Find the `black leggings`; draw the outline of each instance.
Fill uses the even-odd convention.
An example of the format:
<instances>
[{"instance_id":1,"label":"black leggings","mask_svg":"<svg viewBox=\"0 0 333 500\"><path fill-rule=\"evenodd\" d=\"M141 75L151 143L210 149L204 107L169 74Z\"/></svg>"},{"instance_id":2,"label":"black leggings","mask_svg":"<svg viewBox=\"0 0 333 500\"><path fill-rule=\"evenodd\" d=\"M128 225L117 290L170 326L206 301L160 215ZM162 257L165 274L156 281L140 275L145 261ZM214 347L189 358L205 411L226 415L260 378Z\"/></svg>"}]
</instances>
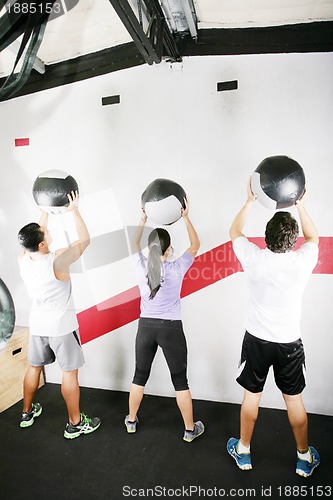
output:
<instances>
[{"instance_id":1,"label":"black leggings","mask_svg":"<svg viewBox=\"0 0 333 500\"><path fill-rule=\"evenodd\" d=\"M168 320L148 318L140 318L137 332L135 349L136 353L136 366L133 383L144 387L150 375L151 368L158 346L161 347L170 371L172 382L176 391L188 390L187 373L187 346L181 320Z\"/></svg>"}]
</instances>

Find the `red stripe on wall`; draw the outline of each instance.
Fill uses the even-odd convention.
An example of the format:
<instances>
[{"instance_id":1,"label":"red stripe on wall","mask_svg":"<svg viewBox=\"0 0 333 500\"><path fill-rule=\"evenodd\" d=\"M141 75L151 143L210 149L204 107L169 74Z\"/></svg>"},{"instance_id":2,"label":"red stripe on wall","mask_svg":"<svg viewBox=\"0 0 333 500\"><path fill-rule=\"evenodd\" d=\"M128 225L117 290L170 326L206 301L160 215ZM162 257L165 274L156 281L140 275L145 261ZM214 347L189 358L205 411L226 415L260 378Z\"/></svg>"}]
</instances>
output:
<instances>
[{"instance_id":1,"label":"red stripe on wall","mask_svg":"<svg viewBox=\"0 0 333 500\"><path fill-rule=\"evenodd\" d=\"M97 305L78 313L78 319L80 331L80 336L82 344L86 343L129 323L139 318L140 312L140 295L139 288L136 286L109 299Z\"/></svg>"},{"instance_id":2,"label":"red stripe on wall","mask_svg":"<svg viewBox=\"0 0 333 500\"><path fill-rule=\"evenodd\" d=\"M15 147L25 146L29 146L29 138L19 138L15 139Z\"/></svg>"},{"instance_id":3,"label":"red stripe on wall","mask_svg":"<svg viewBox=\"0 0 333 500\"><path fill-rule=\"evenodd\" d=\"M205 253L200 255L195 259L193 264L186 274L184 278L181 294L181 298L193 293L233 274L242 270L241 266L232 249L232 242L229 241Z\"/></svg>"},{"instance_id":4,"label":"red stripe on wall","mask_svg":"<svg viewBox=\"0 0 333 500\"><path fill-rule=\"evenodd\" d=\"M78 318L82 343L86 343L129 323L139 318L140 312L140 297L139 288L135 286L97 305L78 313ZM180 297L184 297L193 293L242 270L242 268L233 251L231 240L205 253L198 256L185 276ZM333 237L321 237L319 247L319 258L314 273L319 274L333 274ZM264 238L249 238L261 248L265 247ZM299 238L298 246L302 244L303 239Z\"/></svg>"},{"instance_id":5,"label":"red stripe on wall","mask_svg":"<svg viewBox=\"0 0 333 500\"><path fill-rule=\"evenodd\" d=\"M314 268L314 273L321 274L333 274L333 237L320 237L319 250L319 256L317 265L315 269Z\"/></svg>"}]
</instances>

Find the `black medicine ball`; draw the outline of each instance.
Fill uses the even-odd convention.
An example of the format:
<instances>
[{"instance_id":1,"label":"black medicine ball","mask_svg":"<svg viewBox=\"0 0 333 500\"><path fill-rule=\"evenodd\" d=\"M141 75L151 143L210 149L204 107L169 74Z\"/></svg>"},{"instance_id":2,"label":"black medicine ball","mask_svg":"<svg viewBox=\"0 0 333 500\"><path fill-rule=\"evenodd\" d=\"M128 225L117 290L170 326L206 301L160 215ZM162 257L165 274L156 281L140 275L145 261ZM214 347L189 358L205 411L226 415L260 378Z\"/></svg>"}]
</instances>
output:
<instances>
[{"instance_id":1,"label":"black medicine ball","mask_svg":"<svg viewBox=\"0 0 333 500\"><path fill-rule=\"evenodd\" d=\"M305 189L305 177L303 169L298 162L286 156L273 156L265 158L258 166L251 176L251 186L252 192L256 195L259 202L267 208L276 209L281 209L290 207L295 204L297 200L301 197Z\"/></svg>"},{"instance_id":2,"label":"black medicine ball","mask_svg":"<svg viewBox=\"0 0 333 500\"><path fill-rule=\"evenodd\" d=\"M36 179L33 185L33 196L38 206L45 212L57 214L65 210L69 203L67 195L72 191L78 191L78 185L75 179L70 175L65 172L58 170L49 170L39 175Z\"/></svg>"},{"instance_id":3,"label":"black medicine ball","mask_svg":"<svg viewBox=\"0 0 333 500\"><path fill-rule=\"evenodd\" d=\"M165 225L171 225L182 217L181 207L185 208L184 198L187 196L183 188L175 182L171 180L162 178L158 178L149 184L143 193L141 199L142 206L149 219L158 224Z\"/></svg>"}]
</instances>

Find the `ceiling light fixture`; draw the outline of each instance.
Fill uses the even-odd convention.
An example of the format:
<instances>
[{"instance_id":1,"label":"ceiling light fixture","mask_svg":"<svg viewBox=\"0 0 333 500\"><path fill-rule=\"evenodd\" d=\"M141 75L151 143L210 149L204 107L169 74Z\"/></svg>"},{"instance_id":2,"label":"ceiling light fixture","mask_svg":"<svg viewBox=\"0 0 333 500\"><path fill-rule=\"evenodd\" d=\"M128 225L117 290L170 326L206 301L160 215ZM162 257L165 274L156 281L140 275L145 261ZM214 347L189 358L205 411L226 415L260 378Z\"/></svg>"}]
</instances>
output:
<instances>
[{"instance_id":1,"label":"ceiling light fixture","mask_svg":"<svg viewBox=\"0 0 333 500\"><path fill-rule=\"evenodd\" d=\"M197 27L195 11L193 0L160 0L161 6L171 31L180 34L189 32L192 38L197 38Z\"/></svg>"}]
</instances>

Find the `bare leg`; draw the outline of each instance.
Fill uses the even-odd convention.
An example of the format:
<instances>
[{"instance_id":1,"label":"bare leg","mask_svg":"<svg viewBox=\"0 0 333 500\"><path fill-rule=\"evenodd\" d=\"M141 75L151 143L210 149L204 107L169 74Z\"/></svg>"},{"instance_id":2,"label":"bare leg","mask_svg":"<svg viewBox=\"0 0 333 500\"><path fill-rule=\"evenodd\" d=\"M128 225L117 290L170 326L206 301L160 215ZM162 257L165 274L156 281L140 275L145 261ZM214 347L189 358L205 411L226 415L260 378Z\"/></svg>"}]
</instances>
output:
<instances>
[{"instance_id":1,"label":"bare leg","mask_svg":"<svg viewBox=\"0 0 333 500\"><path fill-rule=\"evenodd\" d=\"M136 384L132 384L129 397L129 421L134 422L136 419L137 413L139 409L143 397L144 391L144 386L140 386Z\"/></svg>"},{"instance_id":2,"label":"bare leg","mask_svg":"<svg viewBox=\"0 0 333 500\"><path fill-rule=\"evenodd\" d=\"M241 413L240 417L241 423L241 443L245 446L249 448L252 437L254 429L255 424L257 419L259 406L262 393L252 393L244 389L244 396L241 408Z\"/></svg>"},{"instance_id":3,"label":"bare leg","mask_svg":"<svg viewBox=\"0 0 333 500\"><path fill-rule=\"evenodd\" d=\"M287 409L288 418L293 431L298 451L304 451L308 449L308 420L306 411L303 402L302 395L300 394L292 396L283 394Z\"/></svg>"},{"instance_id":4,"label":"bare leg","mask_svg":"<svg viewBox=\"0 0 333 500\"><path fill-rule=\"evenodd\" d=\"M61 392L64 399L67 407L68 415L69 422L75 425L79 423L81 419L80 412L80 390L78 380L78 369L71 371L63 371L62 381Z\"/></svg>"},{"instance_id":5,"label":"bare leg","mask_svg":"<svg viewBox=\"0 0 333 500\"><path fill-rule=\"evenodd\" d=\"M194 430L193 411L192 399L191 394L189 389L181 391L176 391L176 401L183 418L186 431L187 430Z\"/></svg>"},{"instance_id":6,"label":"bare leg","mask_svg":"<svg viewBox=\"0 0 333 500\"><path fill-rule=\"evenodd\" d=\"M40 379L40 375L43 367L41 366L39 367L29 366L25 375L23 385L24 398L23 399L23 412L30 412L32 407L32 403L39 385Z\"/></svg>"}]
</instances>

